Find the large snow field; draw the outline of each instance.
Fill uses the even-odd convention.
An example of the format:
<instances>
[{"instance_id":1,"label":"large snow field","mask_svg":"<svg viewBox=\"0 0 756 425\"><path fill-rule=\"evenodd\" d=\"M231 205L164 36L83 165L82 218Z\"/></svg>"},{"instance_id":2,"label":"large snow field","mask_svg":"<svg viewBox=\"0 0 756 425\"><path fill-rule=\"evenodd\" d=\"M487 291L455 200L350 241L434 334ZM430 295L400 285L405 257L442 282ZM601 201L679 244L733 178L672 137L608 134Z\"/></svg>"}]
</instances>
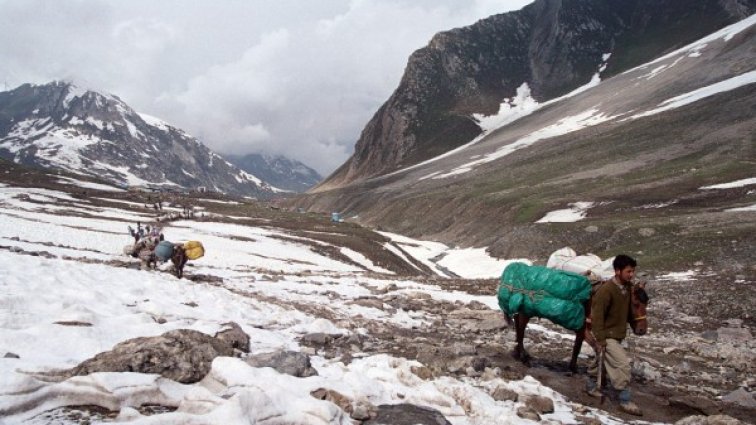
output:
<instances>
[{"instance_id":1,"label":"large snow field","mask_svg":"<svg viewBox=\"0 0 756 425\"><path fill-rule=\"evenodd\" d=\"M163 230L170 241L201 240L207 255L189 264L187 274L213 276L217 281L178 279L168 272L138 270L136 260L121 254L122 247L132 241L125 228L149 217L130 210L97 207L61 192L0 186L0 266L0 354L11 353L19 357L0 358L0 424L48 423L44 413L66 406L97 405L119 412L118 421L136 424L172 423L193 424L276 423L309 424L352 424L350 417L333 403L311 397L310 392L321 387L335 390L358 403L383 404L412 403L437 409L456 425L477 424L530 423L515 414L520 403L494 400L489 394L494 387L503 386L524 394L543 394L555 400L555 412L542 417L575 424L574 406L560 395L529 377L516 382L495 378L486 381L445 376L423 380L411 371L421 363L384 354L358 356L348 364L317 351L310 357L320 376L297 378L266 368L254 368L237 358L217 357L207 378L195 384L183 385L156 375L133 373L97 373L58 381L42 379L40 374L69 368L130 338L159 335L170 330L191 328L211 335L234 321L250 336L251 354L282 350L305 351L298 341L302 335L318 331L333 334L366 334L365 320L405 328L428 326L431 321L420 312L368 307L351 302L393 284L395 294L423 293L442 301L480 302L498 310L495 296L475 296L385 274L385 278L357 255L350 256L363 266L338 261L310 249L324 242L293 237L282 230L216 222L176 221ZM434 266L429 258L445 252L446 268L476 268L497 277L503 263L487 256L483 250L454 250L439 244L391 235L407 252ZM146 417L134 409L143 403L175 407L173 411ZM295 307L304 304L328 313L320 318ZM12 248L50 253L50 257L21 255ZM601 411L593 412L606 423L614 422Z\"/></svg>"}]
</instances>

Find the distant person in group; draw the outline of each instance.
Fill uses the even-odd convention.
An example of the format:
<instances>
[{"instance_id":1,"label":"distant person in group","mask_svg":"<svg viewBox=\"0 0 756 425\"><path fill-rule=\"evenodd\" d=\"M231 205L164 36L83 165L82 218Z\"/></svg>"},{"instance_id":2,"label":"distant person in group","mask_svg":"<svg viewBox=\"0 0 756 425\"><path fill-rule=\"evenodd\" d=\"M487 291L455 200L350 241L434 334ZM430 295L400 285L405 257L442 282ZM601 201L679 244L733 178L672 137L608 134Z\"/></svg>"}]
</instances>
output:
<instances>
[{"instance_id":1,"label":"distant person in group","mask_svg":"<svg viewBox=\"0 0 756 425\"><path fill-rule=\"evenodd\" d=\"M155 269L157 265L157 259L155 255L155 249L160 240L156 237L148 234L137 242L134 247L134 252L140 260L140 268L143 270Z\"/></svg>"},{"instance_id":2,"label":"distant person in group","mask_svg":"<svg viewBox=\"0 0 756 425\"><path fill-rule=\"evenodd\" d=\"M134 229L130 226L128 226L128 230L131 236L134 238L135 244L139 242L145 235L145 231L142 227L140 222L137 222L137 226L136 230Z\"/></svg>"},{"instance_id":3,"label":"distant person in group","mask_svg":"<svg viewBox=\"0 0 756 425\"><path fill-rule=\"evenodd\" d=\"M632 282L635 275L636 261L627 255L622 254L615 257L613 265L615 275L612 279L601 285L592 298L591 310L592 332L597 342L598 351L604 353L604 366L608 377L613 387L619 391L620 408L627 413L640 416L643 412L631 399L631 395L629 387L631 376L630 360L621 343L626 336L627 326L631 319L631 300ZM590 380L587 389L592 396L600 397L600 384ZM588 371L595 377L598 373L598 361Z\"/></svg>"}]
</instances>

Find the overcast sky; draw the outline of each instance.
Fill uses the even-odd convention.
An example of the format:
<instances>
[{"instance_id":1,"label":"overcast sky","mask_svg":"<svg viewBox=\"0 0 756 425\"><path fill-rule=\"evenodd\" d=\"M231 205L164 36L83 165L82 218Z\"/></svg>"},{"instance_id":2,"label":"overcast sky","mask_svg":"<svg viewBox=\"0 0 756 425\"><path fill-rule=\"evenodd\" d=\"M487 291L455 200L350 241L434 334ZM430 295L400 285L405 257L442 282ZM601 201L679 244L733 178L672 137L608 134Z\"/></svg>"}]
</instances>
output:
<instances>
[{"instance_id":1,"label":"overcast sky","mask_svg":"<svg viewBox=\"0 0 756 425\"><path fill-rule=\"evenodd\" d=\"M326 176L350 156L362 128L398 85L410 53L426 44L436 32L471 24L490 15L519 9L533 0L190 0L0 0L0 81L10 89L27 82L40 84L63 79L84 87L117 95L138 111L156 116L191 133L216 152L238 154L261 152L284 155L301 161Z\"/></svg>"}]
</instances>

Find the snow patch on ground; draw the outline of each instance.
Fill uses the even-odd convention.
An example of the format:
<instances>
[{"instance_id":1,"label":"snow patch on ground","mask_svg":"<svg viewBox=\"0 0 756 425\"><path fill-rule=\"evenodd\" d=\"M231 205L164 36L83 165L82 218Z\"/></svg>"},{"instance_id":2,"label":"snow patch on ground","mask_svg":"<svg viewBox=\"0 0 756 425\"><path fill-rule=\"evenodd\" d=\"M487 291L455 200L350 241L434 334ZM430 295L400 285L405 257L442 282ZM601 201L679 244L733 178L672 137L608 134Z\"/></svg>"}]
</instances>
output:
<instances>
[{"instance_id":1,"label":"snow patch on ground","mask_svg":"<svg viewBox=\"0 0 756 425\"><path fill-rule=\"evenodd\" d=\"M571 207L566 209L562 209L549 212L542 218L535 222L537 223L562 222L576 222L585 218L588 210L596 204L592 202L578 202L569 204Z\"/></svg>"},{"instance_id":2,"label":"snow patch on ground","mask_svg":"<svg viewBox=\"0 0 756 425\"><path fill-rule=\"evenodd\" d=\"M663 280L682 281L682 282L686 281L695 280L695 276L699 273L693 270L689 270L684 272L675 272L662 275L658 276L658 280Z\"/></svg>"},{"instance_id":3,"label":"snow patch on ground","mask_svg":"<svg viewBox=\"0 0 756 425\"><path fill-rule=\"evenodd\" d=\"M461 277L471 279L499 277L508 264L515 262L521 262L531 265L530 261L526 259L503 260L490 257L487 253L485 248L468 248L466 249L458 249L452 250L438 262L439 265L453 271Z\"/></svg>"},{"instance_id":4,"label":"snow patch on ground","mask_svg":"<svg viewBox=\"0 0 756 425\"><path fill-rule=\"evenodd\" d=\"M492 257L486 252L486 248L451 248L442 243L429 241L422 241L387 232L377 232L391 240L414 258L427 266L439 275L445 277L451 277L448 272L464 278L499 278L505 266L512 262L517 261L531 264L530 260L525 259L503 260Z\"/></svg>"},{"instance_id":5,"label":"snow patch on ground","mask_svg":"<svg viewBox=\"0 0 756 425\"><path fill-rule=\"evenodd\" d=\"M353 261L359 264L368 270L380 273L389 274L396 274L391 271L381 267L377 266L369 259L362 254L351 249L345 247L341 247L340 250L341 253L349 258Z\"/></svg>"}]
</instances>

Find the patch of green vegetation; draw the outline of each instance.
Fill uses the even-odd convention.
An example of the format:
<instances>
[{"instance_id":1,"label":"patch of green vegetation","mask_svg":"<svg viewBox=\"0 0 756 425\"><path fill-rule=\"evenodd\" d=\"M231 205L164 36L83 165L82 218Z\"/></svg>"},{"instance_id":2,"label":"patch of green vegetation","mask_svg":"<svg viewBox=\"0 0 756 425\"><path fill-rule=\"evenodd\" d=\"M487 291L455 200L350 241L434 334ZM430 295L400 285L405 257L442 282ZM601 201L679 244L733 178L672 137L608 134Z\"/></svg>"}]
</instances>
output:
<instances>
[{"instance_id":1,"label":"patch of green vegetation","mask_svg":"<svg viewBox=\"0 0 756 425\"><path fill-rule=\"evenodd\" d=\"M524 200L514 209L516 210L514 218L515 223L518 224L531 223L537 220L542 215L545 208L543 202L539 199L527 199L529 200Z\"/></svg>"}]
</instances>

